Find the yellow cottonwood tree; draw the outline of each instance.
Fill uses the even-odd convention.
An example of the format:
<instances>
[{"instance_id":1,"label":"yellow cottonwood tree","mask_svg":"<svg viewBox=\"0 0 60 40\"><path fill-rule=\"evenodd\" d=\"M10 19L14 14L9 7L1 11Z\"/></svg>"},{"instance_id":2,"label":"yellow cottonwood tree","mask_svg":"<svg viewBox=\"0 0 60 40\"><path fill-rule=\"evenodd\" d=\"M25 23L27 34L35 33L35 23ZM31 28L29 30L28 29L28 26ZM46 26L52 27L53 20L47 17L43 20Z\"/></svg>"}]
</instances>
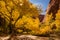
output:
<instances>
[{"instance_id":1,"label":"yellow cottonwood tree","mask_svg":"<svg viewBox=\"0 0 60 40\"><path fill-rule=\"evenodd\" d=\"M40 25L40 22L38 17L39 17L39 13L40 11L37 8L36 6L29 2L28 0L0 0L0 14L5 20L7 24L7 28L9 30L9 33L16 32L16 31L19 31L20 32L22 28L24 29L22 31L26 28L26 29L33 30L33 31L36 31L39 30L39 25ZM22 28L19 27L22 27ZM18 29L16 30L16 29ZM5 26L4 26L5 27ZM23 27L24 27L24 28ZM5 32L6 32L6 31Z\"/></svg>"}]
</instances>

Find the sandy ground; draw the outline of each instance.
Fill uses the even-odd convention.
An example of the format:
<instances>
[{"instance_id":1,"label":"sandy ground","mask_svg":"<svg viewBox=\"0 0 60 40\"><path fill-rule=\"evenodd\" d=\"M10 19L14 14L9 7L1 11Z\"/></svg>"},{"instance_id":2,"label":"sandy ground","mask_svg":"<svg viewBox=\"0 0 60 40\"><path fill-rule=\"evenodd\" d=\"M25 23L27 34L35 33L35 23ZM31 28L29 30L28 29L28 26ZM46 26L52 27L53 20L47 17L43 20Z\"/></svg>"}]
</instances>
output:
<instances>
[{"instance_id":1,"label":"sandy ground","mask_svg":"<svg viewBox=\"0 0 60 40\"><path fill-rule=\"evenodd\" d=\"M18 36L15 36L10 38L10 36L2 37L0 37L0 40L60 40L60 38L56 37L41 37L29 35L22 35Z\"/></svg>"}]
</instances>

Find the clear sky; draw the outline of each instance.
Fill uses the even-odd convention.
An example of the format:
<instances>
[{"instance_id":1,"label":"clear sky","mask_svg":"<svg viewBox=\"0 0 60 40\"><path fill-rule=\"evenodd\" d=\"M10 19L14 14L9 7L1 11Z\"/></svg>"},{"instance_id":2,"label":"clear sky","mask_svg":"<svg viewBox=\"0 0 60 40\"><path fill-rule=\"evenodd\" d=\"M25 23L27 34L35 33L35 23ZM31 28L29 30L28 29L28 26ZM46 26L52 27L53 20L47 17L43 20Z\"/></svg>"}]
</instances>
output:
<instances>
[{"instance_id":1,"label":"clear sky","mask_svg":"<svg viewBox=\"0 0 60 40\"><path fill-rule=\"evenodd\" d=\"M44 12L41 14L45 14L45 11L50 0L30 0L30 2L36 5L41 5L43 9Z\"/></svg>"}]
</instances>

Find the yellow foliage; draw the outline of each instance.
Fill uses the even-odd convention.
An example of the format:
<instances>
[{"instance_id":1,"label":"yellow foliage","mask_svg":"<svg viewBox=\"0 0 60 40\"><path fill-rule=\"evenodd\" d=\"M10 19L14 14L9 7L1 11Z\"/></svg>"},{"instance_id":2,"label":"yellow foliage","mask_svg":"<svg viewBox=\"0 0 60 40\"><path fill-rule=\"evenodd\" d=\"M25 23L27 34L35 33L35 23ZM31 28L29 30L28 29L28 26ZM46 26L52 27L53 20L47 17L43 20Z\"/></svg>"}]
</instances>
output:
<instances>
[{"instance_id":1,"label":"yellow foliage","mask_svg":"<svg viewBox=\"0 0 60 40\"><path fill-rule=\"evenodd\" d=\"M40 28L40 32L41 30L40 34L45 34L51 32L51 27L47 25L47 26Z\"/></svg>"},{"instance_id":2,"label":"yellow foliage","mask_svg":"<svg viewBox=\"0 0 60 40\"><path fill-rule=\"evenodd\" d=\"M47 33L51 31L51 25L50 25L51 23L50 22L52 20L52 14L51 15L48 15L47 13L46 18L44 25L42 25L38 17L39 16L39 11L37 10L36 6L30 3L30 2L28 2L28 1L26 2L26 0L24 0L22 1L22 0L2 0L2 1L0 1L0 5L1 7L0 7L0 11L2 16L5 17L6 21L8 22L8 24L11 22L12 25L13 25L12 28L15 27L17 30L16 31L18 31L18 32L23 32L23 29L21 30L21 29L19 29L20 27L25 27L26 29L28 29L32 31L30 32L31 34L44 34ZM59 10L56 19L59 19L60 14L59 13L60 11ZM56 20L56 22L57 24L56 24L57 26L60 25L59 20ZM20 4L23 3L22 7ZM26 4L28 4L26 5ZM7 19L9 19L7 20ZM44 25L46 25L44 26ZM2 14L3 14L3 15ZM52 24L53 24L53 23ZM8 25L7 25L8 26ZM13 31L13 30L12 31ZM27 30L26 30L27 31Z\"/></svg>"},{"instance_id":3,"label":"yellow foliage","mask_svg":"<svg viewBox=\"0 0 60 40\"><path fill-rule=\"evenodd\" d=\"M58 10L58 12L56 14L56 18L55 22L57 29L60 29L60 10Z\"/></svg>"},{"instance_id":4,"label":"yellow foliage","mask_svg":"<svg viewBox=\"0 0 60 40\"><path fill-rule=\"evenodd\" d=\"M45 25L47 25L45 26L46 28L41 29L42 30L42 34L49 31L51 32L51 31L59 31L60 30L60 10L58 10L58 12L56 14L55 20L53 21L52 20L54 20L52 19L53 17L51 12L51 15L48 15L47 13L46 18L45 18ZM53 28L53 27L56 27L56 28ZM46 26L48 26L47 28ZM55 29L55 30L52 30ZM43 26L43 25L42 26ZM56 26L55 26L56 25ZM49 27L50 27L50 28ZM53 28L53 29L52 29Z\"/></svg>"},{"instance_id":5,"label":"yellow foliage","mask_svg":"<svg viewBox=\"0 0 60 40\"><path fill-rule=\"evenodd\" d=\"M23 20L19 19L16 24L16 26L17 28L21 26L23 24Z\"/></svg>"},{"instance_id":6,"label":"yellow foliage","mask_svg":"<svg viewBox=\"0 0 60 40\"><path fill-rule=\"evenodd\" d=\"M39 29L39 27L40 23L38 18L34 19L30 17L24 16L22 18L17 21L16 26L16 27L20 27L22 25L26 26L25 27L30 29L33 30Z\"/></svg>"},{"instance_id":7,"label":"yellow foliage","mask_svg":"<svg viewBox=\"0 0 60 40\"><path fill-rule=\"evenodd\" d=\"M60 10L58 10L58 12L56 14L56 19L59 20L60 18Z\"/></svg>"},{"instance_id":8,"label":"yellow foliage","mask_svg":"<svg viewBox=\"0 0 60 40\"><path fill-rule=\"evenodd\" d=\"M52 12L50 15L46 14L46 16L44 20L45 24L48 25L49 25L51 20L52 20L53 16L52 18Z\"/></svg>"},{"instance_id":9,"label":"yellow foliage","mask_svg":"<svg viewBox=\"0 0 60 40\"><path fill-rule=\"evenodd\" d=\"M12 16L12 17L14 21L17 20L17 19L20 15L19 11L16 9L14 11L13 9Z\"/></svg>"},{"instance_id":10,"label":"yellow foliage","mask_svg":"<svg viewBox=\"0 0 60 40\"><path fill-rule=\"evenodd\" d=\"M8 3L7 3L9 7L12 7L10 8L14 7L14 3L12 1L8 1Z\"/></svg>"},{"instance_id":11,"label":"yellow foliage","mask_svg":"<svg viewBox=\"0 0 60 40\"><path fill-rule=\"evenodd\" d=\"M23 33L23 30L17 29L17 32L21 33L22 31Z\"/></svg>"},{"instance_id":12,"label":"yellow foliage","mask_svg":"<svg viewBox=\"0 0 60 40\"><path fill-rule=\"evenodd\" d=\"M0 3L1 7L5 7L5 2L4 1L0 1Z\"/></svg>"}]
</instances>

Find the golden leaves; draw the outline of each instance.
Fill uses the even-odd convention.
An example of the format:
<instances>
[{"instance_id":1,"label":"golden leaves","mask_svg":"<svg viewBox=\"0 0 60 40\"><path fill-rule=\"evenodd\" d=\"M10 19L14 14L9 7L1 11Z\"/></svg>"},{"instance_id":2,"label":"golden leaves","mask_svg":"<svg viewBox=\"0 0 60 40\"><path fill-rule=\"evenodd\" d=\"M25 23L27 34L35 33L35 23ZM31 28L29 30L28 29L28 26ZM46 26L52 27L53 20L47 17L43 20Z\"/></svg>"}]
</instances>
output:
<instances>
[{"instance_id":1,"label":"golden leaves","mask_svg":"<svg viewBox=\"0 0 60 40\"><path fill-rule=\"evenodd\" d=\"M55 20L56 18L55 23L58 30L60 27L60 10L58 10L58 12L56 13L56 17Z\"/></svg>"},{"instance_id":2,"label":"golden leaves","mask_svg":"<svg viewBox=\"0 0 60 40\"><path fill-rule=\"evenodd\" d=\"M30 30L32 30L30 33L34 31L34 32L39 33L40 33L39 30L40 32L39 24L40 26L40 22L38 18L34 19L32 17L28 16L26 16L24 15L23 17L18 20L16 24L16 28L24 27Z\"/></svg>"},{"instance_id":3,"label":"golden leaves","mask_svg":"<svg viewBox=\"0 0 60 40\"><path fill-rule=\"evenodd\" d=\"M53 17L51 12L51 14L50 15L46 14L45 20L44 20L46 25L49 25Z\"/></svg>"},{"instance_id":4,"label":"golden leaves","mask_svg":"<svg viewBox=\"0 0 60 40\"><path fill-rule=\"evenodd\" d=\"M30 17L24 16L22 18L17 21L16 26L20 25L18 26L23 25L25 25L27 28L29 26L34 28L35 27L39 27L40 23L38 18L34 19Z\"/></svg>"},{"instance_id":5,"label":"golden leaves","mask_svg":"<svg viewBox=\"0 0 60 40\"><path fill-rule=\"evenodd\" d=\"M28 29L32 31L30 33L33 33L33 34L42 34L47 32L50 31L50 26L45 26L43 27L43 25L41 25L41 23L38 17L39 16L39 13L36 7L35 7L35 5L32 4L32 5L28 2L25 3L25 0L24 1L21 1L21 0L19 1L19 0L9 0L8 1L6 0L6 2L5 1L0 1L0 4L2 8L0 9L0 12L2 12L4 14L5 17L7 17L5 18L6 19L6 18L10 20L8 22L9 22L8 25L11 22L12 25L14 25L14 27L17 29L18 32L23 32L23 29L22 30L17 28L24 27L24 29L26 28L26 29ZM46 23L49 24L50 19L51 20L52 17L52 14L51 15L47 15L48 17L46 19ZM19 5L21 2L23 3L23 5L21 6ZM13 29L13 26L12 26ZM25 3L25 4L24 4ZM27 5L26 5L27 4ZM6 20L7 21L7 20ZM11 21L12 21L12 22ZM41 28L42 27L42 28ZM12 30L13 31L13 30ZM26 30L27 31L27 30Z\"/></svg>"},{"instance_id":6,"label":"golden leaves","mask_svg":"<svg viewBox=\"0 0 60 40\"><path fill-rule=\"evenodd\" d=\"M11 1L10 1L7 3L9 7L13 8L14 7L14 3Z\"/></svg>"},{"instance_id":7,"label":"golden leaves","mask_svg":"<svg viewBox=\"0 0 60 40\"><path fill-rule=\"evenodd\" d=\"M46 26L42 28L40 28L40 32L41 30L40 34L45 34L51 31L51 27L47 25L48 26Z\"/></svg>"},{"instance_id":8,"label":"golden leaves","mask_svg":"<svg viewBox=\"0 0 60 40\"><path fill-rule=\"evenodd\" d=\"M60 18L60 10L58 10L58 12L56 14L56 19L59 20Z\"/></svg>"},{"instance_id":9,"label":"golden leaves","mask_svg":"<svg viewBox=\"0 0 60 40\"><path fill-rule=\"evenodd\" d=\"M5 7L5 2L4 1L0 1L0 5L1 7Z\"/></svg>"},{"instance_id":10,"label":"golden leaves","mask_svg":"<svg viewBox=\"0 0 60 40\"><path fill-rule=\"evenodd\" d=\"M16 10L13 10L12 15L12 17L14 21L17 20L17 19L20 15L20 11L19 13L18 9L14 9Z\"/></svg>"}]
</instances>

